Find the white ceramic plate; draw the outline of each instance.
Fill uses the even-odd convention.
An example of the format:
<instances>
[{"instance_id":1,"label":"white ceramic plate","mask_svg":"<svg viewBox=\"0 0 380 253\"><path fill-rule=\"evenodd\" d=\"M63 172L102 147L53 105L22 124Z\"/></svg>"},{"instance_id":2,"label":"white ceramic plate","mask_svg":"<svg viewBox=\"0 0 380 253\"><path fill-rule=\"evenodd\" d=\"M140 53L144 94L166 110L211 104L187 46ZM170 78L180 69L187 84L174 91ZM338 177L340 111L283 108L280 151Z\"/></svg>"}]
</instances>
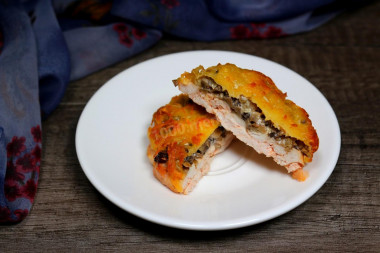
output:
<instances>
[{"instance_id":1,"label":"white ceramic plate","mask_svg":"<svg viewBox=\"0 0 380 253\"><path fill-rule=\"evenodd\" d=\"M220 51L192 51L158 57L136 65L120 73L100 88L87 104L79 120L76 135L76 147L78 158L85 174L98 191L119 207L137 216L153 222L171 227L194 230L219 230L236 228L256 224L276 217L298 206L312 196L326 181L336 165L340 150L340 132L338 122L331 107L325 98L312 84L296 73L289 69L266 59L240 53ZM154 178L151 165L146 156L148 141L146 133L153 114L159 107L168 103L173 95L180 94L171 82L182 73L200 65L205 67L228 62L233 63L241 67L260 71L271 77L278 87L293 101L307 110L319 136L320 144L312 162L304 168L309 172L309 178L304 182L298 182L285 173L285 169L278 166L270 159L258 154L237 140L225 152L216 157L212 165L210 175L205 176L190 195L181 195L171 192Z\"/></svg>"}]
</instances>

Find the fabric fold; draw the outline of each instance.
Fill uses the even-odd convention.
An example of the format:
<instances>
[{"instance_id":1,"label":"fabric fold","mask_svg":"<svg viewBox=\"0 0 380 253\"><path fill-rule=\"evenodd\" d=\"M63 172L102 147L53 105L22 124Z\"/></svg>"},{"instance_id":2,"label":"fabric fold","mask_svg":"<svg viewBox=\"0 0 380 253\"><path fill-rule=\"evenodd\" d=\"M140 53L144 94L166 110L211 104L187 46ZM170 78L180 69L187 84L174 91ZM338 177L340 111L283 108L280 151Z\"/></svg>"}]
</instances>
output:
<instances>
[{"instance_id":1,"label":"fabric fold","mask_svg":"<svg viewBox=\"0 0 380 253\"><path fill-rule=\"evenodd\" d=\"M3 36L3 46L0 56L0 126L1 130L0 137L0 222L16 222L22 220L30 211L37 189L41 155L41 125L38 89L38 72L36 47L34 34L29 18L19 5L2 1L0 5L0 26Z\"/></svg>"},{"instance_id":2,"label":"fabric fold","mask_svg":"<svg viewBox=\"0 0 380 253\"><path fill-rule=\"evenodd\" d=\"M40 101L42 115L49 115L57 106L60 102L63 96L70 78L70 56L65 39L59 26L54 10L51 5L51 1L47 0L37 1L36 6L31 18L32 23L37 45L38 65L39 87Z\"/></svg>"},{"instance_id":3,"label":"fabric fold","mask_svg":"<svg viewBox=\"0 0 380 253\"><path fill-rule=\"evenodd\" d=\"M286 0L207 0L209 10L219 18L223 20L235 22L237 21L242 22L272 22L285 20L312 12L321 7L332 3L336 0L290 0L292 1Z\"/></svg>"},{"instance_id":4,"label":"fabric fold","mask_svg":"<svg viewBox=\"0 0 380 253\"><path fill-rule=\"evenodd\" d=\"M76 80L110 65L132 56L147 49L156 43L162 37L161 32L151 29L141 28L122 22L118 22L102 26L90 27L82 27L65 31L64 34L71 57L71 80Z\"/></svg>"},{"instance_id":5,"label":"fabric fold","mask_svg":"<svg viewBox=\"0 0 380 253\"><path fill-rule=\"evenodd\" d=\"M141 24L158 29L174 36L192 40L211 41L239 39L262 38L274 38L308 31L327 22L339 13L335 6L329 7L333 0L315 1L293 1L289 5L289 1L275 0L269 1L255 0L251 1L245 0L234 1L226 0L217 1L209 0L143 0L139 1L125 0L115 0L111 12L114 15ZM314 12L324 6L324 12L319 15L319 12ZM345 9L342 5L339 11Z\"/></svg>"}]
</instances>

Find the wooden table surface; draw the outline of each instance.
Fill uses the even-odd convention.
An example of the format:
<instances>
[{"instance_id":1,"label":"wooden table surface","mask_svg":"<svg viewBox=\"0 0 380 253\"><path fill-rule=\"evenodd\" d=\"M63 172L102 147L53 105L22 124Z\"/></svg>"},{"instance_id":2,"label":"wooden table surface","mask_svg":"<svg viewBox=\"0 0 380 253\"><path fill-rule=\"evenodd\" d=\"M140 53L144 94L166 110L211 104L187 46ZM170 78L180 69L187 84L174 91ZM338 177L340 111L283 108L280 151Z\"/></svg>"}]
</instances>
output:
<instances>
[{"instance_id":1,"label":"wooden table surface","mask_svg":"<svg viewBox=\"0 0 380 253\"><path fill-rule=\"evenodd\" d=\"M307 250L380 252L380 69L380 2L378 1L358 9L344 13L321 27L309 32L284 38L267 40L228 41L208 43L165 38L145 52L77 81L70 83L63 101L53 114L43 122L43 156L37 195L31 214L22 222L15 225L0 226L0 252L21 251L83 250L136 251L254 251L303 251ZM136 217L120 209L111 203L96 190L84 175L77 158L74 139L78 119L88 100L111 77L131 66L157 56L177 52L202 49L211 49L237 51L266 58L288 67L306 78L324 94L332 106L339 120L342 141L340 157L333 173L325 184L315 195L295 209L279 217L257 225L233 230L213 232L199 232L173 229L154 224Z\"/></svg>"}]
</instances>

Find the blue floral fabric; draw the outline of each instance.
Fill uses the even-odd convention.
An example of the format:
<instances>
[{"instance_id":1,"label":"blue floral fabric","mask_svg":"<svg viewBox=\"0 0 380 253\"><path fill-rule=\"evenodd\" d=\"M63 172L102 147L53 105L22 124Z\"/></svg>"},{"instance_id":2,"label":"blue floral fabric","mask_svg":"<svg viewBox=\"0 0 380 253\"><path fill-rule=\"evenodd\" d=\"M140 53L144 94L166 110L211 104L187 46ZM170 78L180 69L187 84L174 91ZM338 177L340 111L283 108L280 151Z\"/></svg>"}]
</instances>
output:
<instances>
[{"instance_id":1,"label":"blue floral fabric","mask_svg":"<svg viewBox=\"0 0 380 253\"><path fill-rule=\"evenodd\" d=\"M260 38L259 39L273 38L308 31L323 24L347 8L363 1L313 0L138 0L0 0L0 222L18 222L25 218L30 211L36 194L40 169L42 142L41 119L51 114L60 102L70 81L75 80L148 49L166 34L184 39L209 41Z\"/></svg>"}]
</instances>

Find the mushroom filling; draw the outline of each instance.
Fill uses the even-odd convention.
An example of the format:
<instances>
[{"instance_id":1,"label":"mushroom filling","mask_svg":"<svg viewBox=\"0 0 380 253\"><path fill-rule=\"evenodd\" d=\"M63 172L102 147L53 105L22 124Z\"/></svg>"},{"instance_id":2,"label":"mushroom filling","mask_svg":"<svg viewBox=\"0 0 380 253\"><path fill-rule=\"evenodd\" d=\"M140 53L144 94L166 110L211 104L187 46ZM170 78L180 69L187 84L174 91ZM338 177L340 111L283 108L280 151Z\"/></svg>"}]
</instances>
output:
<instances>
[{"instance_id":1,"label":"mushroom filling","mask_svg":"<svg viewBox=\"0 0 380 253\"><path fill-rule=\"evenodd\" d=\"M301 151L304 155L308 156L309 152L308 146L307 146L301 141L289 136L286 136L282 130L276 128L270 120L265 120L265 116L260 108L254 103L244 96L241 95L239 98L231 97L227 90L223 90L222 86L218 85L212 78L208 77L202 77L200 83L200 90L205 92L209 92L213 93L216 97L226 102L236 114L240 116L245 122L248 130L257 134L263 134L268 136L273 139L280 145L284 147L287 152L294 148Z\"/></svg>"},{"instance_id":2,"label":"mushroom filling","mask_svg":"<svg viewBox=\"0 0 380 253\"><path fill-rule=\"evenodd\" d=\"M226 130L221 126L219 126L209 137L196 152L186 157L183 162L182 167L185 170L190 168L194 163L196 164L198 160L202 158L207 151L211 146L211 145L215 145L216 149L221 147L221 143L226 136ZM165 163L167 162L169 157L168 156L167 150L162 150L155 156L154 161L158 163ZM193 145L192 143L187 143L183 146L185 146L185 151L188 152L188 148L186 147L189 147Z\"/></svg>"}]
</instances>

